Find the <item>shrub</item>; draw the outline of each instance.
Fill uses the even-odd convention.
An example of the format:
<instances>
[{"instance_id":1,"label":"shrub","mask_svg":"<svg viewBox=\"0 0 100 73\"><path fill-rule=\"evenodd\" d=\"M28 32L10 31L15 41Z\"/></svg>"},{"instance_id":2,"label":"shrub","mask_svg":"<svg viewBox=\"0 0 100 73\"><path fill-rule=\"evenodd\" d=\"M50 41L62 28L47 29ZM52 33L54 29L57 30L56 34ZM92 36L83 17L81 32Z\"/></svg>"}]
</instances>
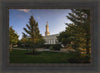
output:
<instances>
[{"instance_id":1,"label":"shrub","mask_svg":"<svg viewBox=\"0 0 100 73\"><path fill-rule=\"evenodd\" d=\"M60 50L61 46L61 44L48 44L44 45L44 48L49 49L50 49L51 45L52 46L52 50Z\"/></svg>"},{"instance_id":2,"label":"shrub","mask_svg":"<svg viewBox=\"0 0 100 73\"><path fill-rule=\"evenodd\" d=\"M60 50L61 49L61 45L59 44L55 44L53 47L54 50Z\"/></svg>"},{"instance_id":3,"label":"shrub","mask_svg":"<svg viewBox=\"0 0 100 73\"><path fill-rule=\"evenodd\" d=\"M83 54L82 56L83 60L82 63L90 63L91 62L91 58L90 54Z\"/></svg>"},{"instance_id":4,"label":"shrub","mask_svg":"<svg viewBox=\"0 0 100 73\"><path fill-rule=\"evenodd\" d=\"M84 55L80 53L76 52L70 52L71 55L69 59L68 60L69 63L90 63L90 55L84 54Z\"/></svg>"},{"instance_id":5,"label":"shrub","mask_svg":"<svg viewBox=\"0 0 100 73\"><path fill-rule=\"evenodd\" d=\"M52 50L54 49L53 46L50 46L49 49Z\"/></svg>"},{"instance_id":6,"label":"shrub","mask_svg":"<svg viewBox=\"0 0 100 73\"><path fill-rule=\"evenodd\" d=\"M51 48L49 47L53 45L49 44L45 44L43 47L47 49Z\"/></svg>"}]
</instances>

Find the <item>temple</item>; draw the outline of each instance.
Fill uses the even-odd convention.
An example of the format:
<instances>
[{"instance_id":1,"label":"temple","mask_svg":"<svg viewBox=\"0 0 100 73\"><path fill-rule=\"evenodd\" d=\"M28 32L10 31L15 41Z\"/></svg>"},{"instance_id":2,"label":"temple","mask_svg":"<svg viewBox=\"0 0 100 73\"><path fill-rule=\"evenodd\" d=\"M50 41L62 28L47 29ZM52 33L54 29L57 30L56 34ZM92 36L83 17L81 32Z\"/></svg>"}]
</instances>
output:
<instances>
[{"instance_id":1,"label":"temple","mask_svg":"<svg viewBox=\"0 0 100 73\"><path fill-rule=\"evenodd\" d=\"M46 28L45 36L43 36L45 40L45 44L58 44L59 43L57 39L58 34L56 34L50 35L48 22L47 21Z\"/></svg>"}]
</instances>

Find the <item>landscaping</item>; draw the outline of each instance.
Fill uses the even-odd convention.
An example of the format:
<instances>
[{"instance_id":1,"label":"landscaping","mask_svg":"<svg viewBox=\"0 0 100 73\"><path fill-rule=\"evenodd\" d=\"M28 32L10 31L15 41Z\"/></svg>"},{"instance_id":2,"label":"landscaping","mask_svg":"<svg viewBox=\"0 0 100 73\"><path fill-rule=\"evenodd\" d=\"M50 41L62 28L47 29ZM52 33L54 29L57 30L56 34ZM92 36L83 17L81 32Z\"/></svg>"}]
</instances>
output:
<instances>
[{"instance_id":1,"label":"landscaping","mask_svg":"<svg viewBox=\"0 0 100 73\"><path fill-rule=\"evenodd\" d=\"M59 14L57 14L57 16L55 16L56 15L54 9L50 9L50 11L46 10L41 14L41 8L38 13L38 11L37 10L33 17L33 15L30 15L30 17L25 16L25 21L23 18L19 20L18 19L18 18L16 16L17 19L13 20L13 17L12 18L10 22L12 22L14 23L10 23L9 30L9 55L9 62L12 63L90 63L91 61L91 36L90 32L91 16L90 9L70 9L68 11L67 15L64 9L64 13ZM22 16L22 10L17 10ZM68 22L65 22L65 17L67 17ZM11 14L9 15L14 16L16 15L11 15L16 13L11 13ZM52 19L54 16L57 18L53 18L53 19L57 19L56 20L52 20ZM34 9L30 9L30 11L35 11ZM60 15L62 16L58 19L58 15ZM15 23L14 21L18 20L18 23ZM47 14L48 16L50 13L50 15L47 19ZM49 24L48 25L48 20L51 23ZM36 17L40 17L37 21L37 18ZM46 25L45 26L45 21L47 21ZM45 15L45 12L49 12L47 13ZM41 17L46 17L45 19ZM49 30L49 26L50 28L50 33ZM16 10L13 11L16 12ZM23 15L25 13L24 11ZM59 11L57 12L60 13ZM36 16L39 15L41 16ZM10 11L12 12L12 10ZM70 10L70 13L69 11ZM53 12L55 13L52 13ZM70 21L72 22L69 22Z\"/></svg>"},{"instance_id":2,"label":"landscaping","mask_svg":"<svg viewBox=\"0 0 100 73\"><path fill-rule=\"evenodd\" d=\"M74 54L70 53L62 52L56 52L44 51L38 52L40 51L35 51L39 53L40 54L36 55L26 54L32 52L31 50L19 50L13 49L11 53L10 51L10 55L9 58L10 56L9 60L10 58L10 63L84 63L82 62L86 63L90 63L86 61L90 59L91 58L87 58L87 60L83 54L82 56L77 54L78 53L72 53Z\"/></svg>"}]
</instances>

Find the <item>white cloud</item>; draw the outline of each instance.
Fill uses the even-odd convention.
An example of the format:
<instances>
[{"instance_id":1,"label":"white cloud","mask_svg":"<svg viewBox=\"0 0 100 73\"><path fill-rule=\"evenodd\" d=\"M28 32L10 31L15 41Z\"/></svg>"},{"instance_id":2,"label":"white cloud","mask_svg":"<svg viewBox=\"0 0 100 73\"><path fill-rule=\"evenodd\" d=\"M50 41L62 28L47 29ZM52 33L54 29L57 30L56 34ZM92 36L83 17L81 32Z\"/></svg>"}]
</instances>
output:
<instances>
[{"instance_id":1,"label":"white cloud","mask_svg":"<svg viewBox=\"0 0 100 73\"><path fill-rule=\"evenodd\" d=\"M27 13L31 10L29 9L18 9L19 11L23 11Z\"/></svg>"}]
</instances>

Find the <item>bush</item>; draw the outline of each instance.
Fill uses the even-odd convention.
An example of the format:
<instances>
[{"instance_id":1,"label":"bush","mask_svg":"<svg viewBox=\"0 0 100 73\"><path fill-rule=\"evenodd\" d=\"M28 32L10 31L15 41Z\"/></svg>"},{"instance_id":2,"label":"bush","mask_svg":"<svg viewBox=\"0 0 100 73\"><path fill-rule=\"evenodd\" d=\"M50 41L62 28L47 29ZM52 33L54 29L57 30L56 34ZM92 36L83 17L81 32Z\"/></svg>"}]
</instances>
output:
<instances>
[{"instance_id":1,"label":"bush","mask_svg":"<svg viewBox=\"0 0 100 73\"><path fill-rule=\"evenodd\" d=\"M61 44L47 44L43 46L45 47L43 48L50 49L51 47L52 45L52 50L60 50L61 46Z\"/></svg>"},{"instance_id":2,"label":"bush","mask_svg":"<svg viewBox=\"0 0 100 73\"><path fill-rule=\"evenodd\" d=\"M83 60L82 63L90 63L91 61L91 56L88 54L83 54L82 56Z\"/></svg>"},{"instance_id":3,"label":"bush","mask_svg":"<svg viewBox=\"0 0 100 73\"><path fill-rule=\"evenodd\" d=\"M71 54L70 52L71 56L68 60L69 63L90 63L90 58L91 60L90 55L85 54L81 54L77 52L71 52Z\"/></svg>"},{"instance_id":4,"label":"bush","mask_svg":"<svg viewBox=\"0 0 100 73\"><path fill-rule=\"evenodd\" d=\"M53 47L54 50L60 50L61 49L61 45L59 44L55 44Z\"/></svg>"},{"instance_id":5,"label":"bush","mask_svg":"<svg viewBox=\"0 0 100 73\"><path fill-rule=\"evenodd\" d=\"M71 55L69 59L68 60L69 63L79 63L80 61L80 53L69 51L69 52Z\"/></svg>"},{"instance_id":6,"label":"bush","mask_svg":"<svg viewBox=\"0 0 100 73\"><path fill-rule=\"evenodd\" d=\"M52 50L54 49L53 46L50 46L49 49Z\"/></svg>"},{"instance_id":7,"label":"bush","mask_svg":"<svg viewBox=\"0 0 100 73\"><path fill-rule=\"evenodd\" d=\"M49 47L53 45L49 44L45 44L43 47L47 49L51 48Z\"/></svg>"}]
</instances>

